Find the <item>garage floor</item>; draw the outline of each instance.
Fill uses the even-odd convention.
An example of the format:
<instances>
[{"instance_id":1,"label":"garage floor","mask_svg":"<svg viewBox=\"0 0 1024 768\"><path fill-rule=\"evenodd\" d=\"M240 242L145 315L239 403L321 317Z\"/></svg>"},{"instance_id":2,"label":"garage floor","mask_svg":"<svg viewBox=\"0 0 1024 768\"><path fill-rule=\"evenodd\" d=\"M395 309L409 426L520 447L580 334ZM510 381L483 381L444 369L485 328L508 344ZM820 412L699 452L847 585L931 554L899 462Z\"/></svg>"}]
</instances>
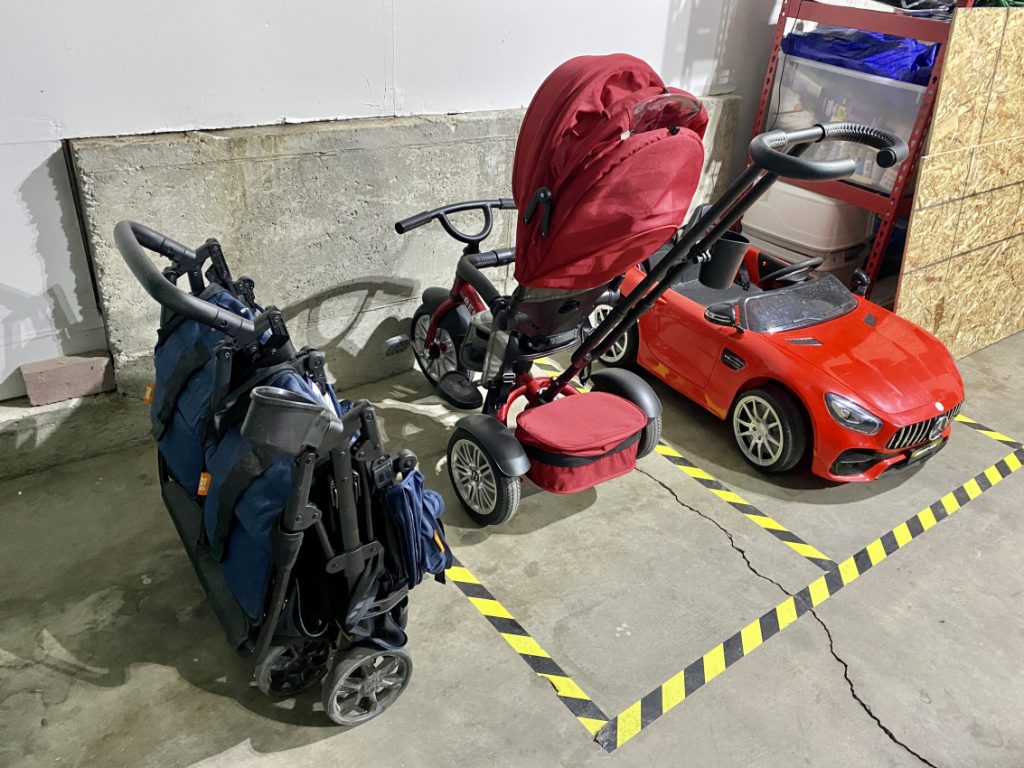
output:
<instances>
[{"instance_id":1,"label":"garage floor","mask_svg":"<svg viewBox=\"0 0 1024 768\"><path fill-rule=\"evenodd\" d=\"M1017 766L1024 764L1024 590L1022 504L1024 492L1023 452L961 422L949 446L921 469L868 485L831 486L797 475L769 480L750 472L735 452L725 425L666 389L666 449L641 461L639 471L589 492L567 497L533 493L508 527L474 529L453 498L440 460L455 415L429 394L421 377L413 373L353 393L377 401L391 446L411 446L448 501L447 528L461 565L447 585L426 583L415 591L410 627L415 672L411 688L386 716L346 733L328 725L314 696L274 704L250 686L248 666L227 648L159 500L153 446L136 447L0 484L0 765L14 766L597 765L692 765ZM1010 436L1024 437L1019 381L1024 379L1024 333L961 361L969 395L963 414ZM495 622L510 635L504 638L481 612L516 619Z\"/></svg>"}]
</instances>

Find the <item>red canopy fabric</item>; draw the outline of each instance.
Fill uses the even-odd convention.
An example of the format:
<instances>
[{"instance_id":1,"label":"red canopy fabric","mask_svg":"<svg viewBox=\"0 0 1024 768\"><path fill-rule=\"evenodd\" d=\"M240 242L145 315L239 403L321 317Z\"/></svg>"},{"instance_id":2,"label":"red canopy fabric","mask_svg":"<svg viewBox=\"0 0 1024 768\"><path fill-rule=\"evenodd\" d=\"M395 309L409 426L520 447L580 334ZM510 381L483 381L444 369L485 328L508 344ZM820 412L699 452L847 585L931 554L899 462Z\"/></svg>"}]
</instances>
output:
<instances>
[{"instance_id":1,"label":"red canopy fabric","mask_svg":"<svg viewBox=\"0 0 1024 768\"><path fill-rule=\"evenodd\" d=\"M517 232L515 277L522 286L580 290L601 286L643 260L667 240L682 223L698 182L704 159L702 140L708 115L698 100L685 92L668 88L648 64L625 53L602 56L581 56L563 63L544 81L531 102L518 136L512 186L520 217ZM541 187L552 192L548 235L541 234L543 211L539 208L526 224L523 218Z\"/></svg>"}]
</instances>

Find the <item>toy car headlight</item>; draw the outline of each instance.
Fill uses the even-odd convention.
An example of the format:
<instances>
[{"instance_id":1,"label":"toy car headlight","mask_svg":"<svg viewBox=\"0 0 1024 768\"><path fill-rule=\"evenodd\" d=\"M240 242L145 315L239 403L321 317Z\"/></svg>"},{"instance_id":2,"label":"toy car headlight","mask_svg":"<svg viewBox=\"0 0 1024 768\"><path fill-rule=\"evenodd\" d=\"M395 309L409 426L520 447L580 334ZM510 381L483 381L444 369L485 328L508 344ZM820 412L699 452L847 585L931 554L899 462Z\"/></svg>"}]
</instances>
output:
<instances>
[{"instance_id":1,"label":"toy car headlight","mask_svg":"<svg viewBox=\"0 0 1024 768\"><path fill-rule=\"evenodd\" d=\"M825 400L828 411L835 421L841 425L851 430L868 435L873 435L878 433L882 426L881 420L870 412L850 399L830 392L825 394Z\"/></svg>"}]
</instances>

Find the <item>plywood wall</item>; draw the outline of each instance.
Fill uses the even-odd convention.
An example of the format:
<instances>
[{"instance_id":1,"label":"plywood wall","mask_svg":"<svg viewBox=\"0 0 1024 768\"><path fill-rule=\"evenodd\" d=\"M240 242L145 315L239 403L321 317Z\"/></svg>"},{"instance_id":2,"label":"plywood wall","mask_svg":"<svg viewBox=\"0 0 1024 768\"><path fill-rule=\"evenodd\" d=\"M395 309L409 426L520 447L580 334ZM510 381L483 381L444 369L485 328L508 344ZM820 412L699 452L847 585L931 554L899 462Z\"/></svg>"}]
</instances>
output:
<instances>
[{"instance_id":1,"label":"plywood wall","mask_svg":"<svg viewBox=\"0 0 1024 768\"><path fill-rule=\"evenodd\" d=\"M897 312L937 335L958 358L1024 329L1024 64L1024 9L979 8L956 11L929 140L921 165L896 308Z\"/></svg>"}]
</instances>

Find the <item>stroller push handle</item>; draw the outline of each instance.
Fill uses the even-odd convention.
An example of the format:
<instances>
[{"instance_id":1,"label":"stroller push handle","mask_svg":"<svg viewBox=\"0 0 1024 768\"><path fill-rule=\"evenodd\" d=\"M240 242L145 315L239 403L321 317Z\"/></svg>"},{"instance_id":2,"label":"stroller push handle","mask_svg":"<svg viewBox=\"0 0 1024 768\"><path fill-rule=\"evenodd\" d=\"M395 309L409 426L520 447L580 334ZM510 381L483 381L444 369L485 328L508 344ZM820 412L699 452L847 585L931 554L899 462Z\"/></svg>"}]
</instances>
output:
<instances>
[{"instance_id":1,"label":"stroller push handle","mask_svg":"<svg viewBox=\"0 0 1024 768\"><path fill-rule=\"evenodd\" d=\"M460 202L419 213L398 222L394 226L399 235L437 219L449 235L461 242L468 244L481 242L490 235L493 225L492 209L512 210L516 208L514 200L507 198L500 198ZM484 224L476 234L466 234L453 225L447 216L451 214L471 210L480 210L484 217Z\"/></svg>"},{"instance_id":2,"label":"stroller push handle","mask_svg":"<svg viewBox=\"0 0 1024 768\"><path fill-rule=\"evenodd\" d=\"M772 131L758 135L750 143L749 150L753 162L766 171L787 178L814 181L841 179L852 175L856 169L856 161L851 158L822 161L809 160L787 151L801 145L829 140L856 143L878 150L875 161L883 168L891 167L906 159L909 154L909 147L903 139L884 130L861 124L845 122L818 125L795 131Z\"/></svg>"},{"instance_id":3,"label":"stroller push handle","mask_svg":"<svg viewBox=\"0 0 1024 768\"><path fill-rule=\"evenodd\" d=\"M195 260L195 252L155 231L135 222L124 220L115 225L114 234L115 243L127 265L146 292L162 306L175 313L233 336L254 333L254 325L252 321L200 299L180 289L165 277L146 254L144 248L172 258L181 266L189 267Z\"/></svg>"}]
</instances>

